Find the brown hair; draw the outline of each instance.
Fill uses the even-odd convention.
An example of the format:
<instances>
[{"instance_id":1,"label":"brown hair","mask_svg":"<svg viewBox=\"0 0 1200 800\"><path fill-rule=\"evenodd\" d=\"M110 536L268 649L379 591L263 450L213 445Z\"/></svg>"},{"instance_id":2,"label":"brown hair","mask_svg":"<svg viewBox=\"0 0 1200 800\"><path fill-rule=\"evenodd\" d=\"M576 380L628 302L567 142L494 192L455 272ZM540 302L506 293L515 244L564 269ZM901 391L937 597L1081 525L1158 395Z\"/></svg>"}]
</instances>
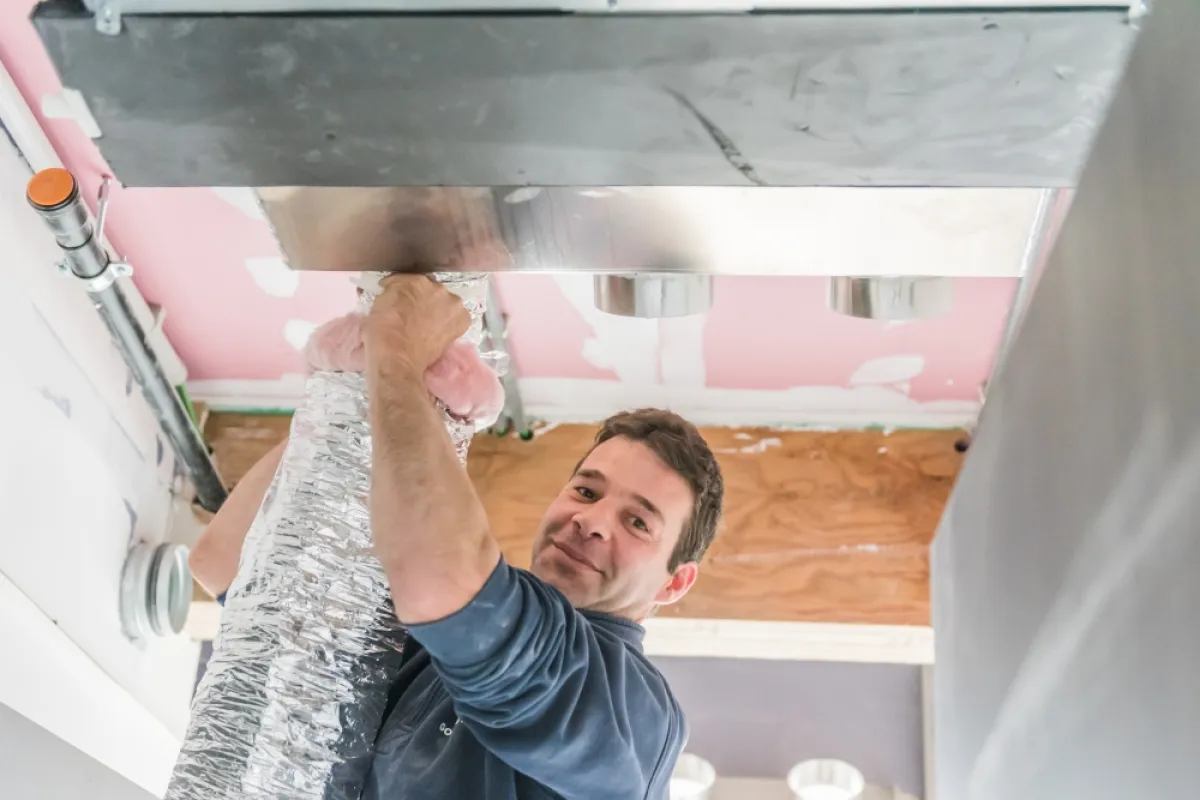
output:
<instances>
[{"instance_id":1,"label":"brown hair","mask_svg":"<svg viewBox=\"0 0 1200 800\"><path fill-rule=\"evenodd\" d=\"M681 564L700 560L715 538L722 512L723 494L723 478L715 456L696 427L678 415L661 409L648 408L619 413L605 420L595 438L592 448L618 436L644 444L689 484L694 498L692 511L667 566L672 573ZM576 466L576 471L586 458L586 454Z\"/></svg>"}]
</instances>

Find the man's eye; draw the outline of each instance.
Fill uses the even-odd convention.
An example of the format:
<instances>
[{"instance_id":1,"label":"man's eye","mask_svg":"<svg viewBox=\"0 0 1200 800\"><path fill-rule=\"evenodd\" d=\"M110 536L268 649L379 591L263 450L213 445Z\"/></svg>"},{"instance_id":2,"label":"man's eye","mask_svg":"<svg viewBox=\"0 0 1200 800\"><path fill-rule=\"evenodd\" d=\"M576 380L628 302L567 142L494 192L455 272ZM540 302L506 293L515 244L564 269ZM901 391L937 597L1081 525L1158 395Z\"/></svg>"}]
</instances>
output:
<instances>
[{"instance_id":1,"label":"man's eye","mask_svg":"<svg viewBox=\"0 0 1200 800\"><path fill-rule=\"evenodd\" d=\"M578 495L587 500L594 500L596 496L592 490L586 487L580 486L575 489Z\"/></svg>"},{"instance_id":2,"label":"man's eye","mask_svg":"<svg viewBox=\"0 0 1200 800\"><path fill-rule=\"evenodd\" d=\"M631 523L636 529L644 531L648 531L648 527L644 520L638 517L634 517L631 519Z\"/></svg>"}]
</instances>

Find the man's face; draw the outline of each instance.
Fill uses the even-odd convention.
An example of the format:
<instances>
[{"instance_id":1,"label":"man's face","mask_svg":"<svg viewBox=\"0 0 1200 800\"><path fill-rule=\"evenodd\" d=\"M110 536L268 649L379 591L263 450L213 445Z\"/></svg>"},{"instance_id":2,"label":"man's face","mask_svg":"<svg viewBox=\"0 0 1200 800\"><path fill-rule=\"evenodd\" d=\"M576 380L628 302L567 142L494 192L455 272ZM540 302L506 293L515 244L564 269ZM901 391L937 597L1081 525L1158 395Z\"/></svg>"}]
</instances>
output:
<instances>
[{"instance_id":1,"label":"man's face","mask_svg":"<svg viewBox=\"0 0 1200 800\"><path fill-rule=\"evenodd\" d=\"M692 510L693 494L687 483L644 444L618 436L595 447L547 511L534 544L532 572L557 588L578 608L608 612L639 621L649 615L657 604L671 603L681 598L696 580L697 565L683 563L671 574L668 563Z\"/></svg>"}]
</instances>

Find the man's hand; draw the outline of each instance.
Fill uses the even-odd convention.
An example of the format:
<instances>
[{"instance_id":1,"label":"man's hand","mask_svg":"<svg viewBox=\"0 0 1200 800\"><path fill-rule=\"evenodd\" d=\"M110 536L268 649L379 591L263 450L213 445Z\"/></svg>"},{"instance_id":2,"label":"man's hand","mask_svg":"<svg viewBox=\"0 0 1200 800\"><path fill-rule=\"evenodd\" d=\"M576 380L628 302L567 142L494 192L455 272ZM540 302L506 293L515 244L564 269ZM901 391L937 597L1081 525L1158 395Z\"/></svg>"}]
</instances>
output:
<instances>
[{"instance_id":1,"label":"man's hand","mask_svg":"<svg viewBox=\"0 0 1200 800\"><path fill-rule=\"evenodd\" d=\"M430 366L442 356L453 342L465 333L470 323L470 317L460 299L444 287L424 275L392 275L381 282L382 292L374 301L366 321L364 332L368 368L373 370L385 362L419 379Z\"/></svg>"}]
</instances>

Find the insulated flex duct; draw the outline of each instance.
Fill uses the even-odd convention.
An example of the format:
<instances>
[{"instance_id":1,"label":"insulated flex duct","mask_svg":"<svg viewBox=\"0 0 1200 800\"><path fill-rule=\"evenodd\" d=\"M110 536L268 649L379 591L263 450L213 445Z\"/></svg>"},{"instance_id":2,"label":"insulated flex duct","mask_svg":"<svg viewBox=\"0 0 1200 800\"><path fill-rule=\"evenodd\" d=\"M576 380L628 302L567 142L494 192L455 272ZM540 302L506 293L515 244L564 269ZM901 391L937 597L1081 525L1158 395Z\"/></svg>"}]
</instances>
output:
<instances>
[{"instance_id":1,"label":"insulated flex duct","mask_svg":"<svg viewBox=\"0 0 1200 800\"><path fill-rule=\"evenodd\" d=\"M213 655L193 703L192 718L166 797L170 800L224 800L258 798L301 800L358 800L391 687L398 673L405 633L396 618L384 572L373 553L368 514L371 444L365 377L358 373L316 372L309 381L305 399L295 414L285 455L244 545L238 576L229 591ZM473 321L466 338L479 344L488 283L483 275L456 273L436 276L464 300ZM475 427L445 414L445 423L462 462Z\"/></svg>"}]
</instances>

